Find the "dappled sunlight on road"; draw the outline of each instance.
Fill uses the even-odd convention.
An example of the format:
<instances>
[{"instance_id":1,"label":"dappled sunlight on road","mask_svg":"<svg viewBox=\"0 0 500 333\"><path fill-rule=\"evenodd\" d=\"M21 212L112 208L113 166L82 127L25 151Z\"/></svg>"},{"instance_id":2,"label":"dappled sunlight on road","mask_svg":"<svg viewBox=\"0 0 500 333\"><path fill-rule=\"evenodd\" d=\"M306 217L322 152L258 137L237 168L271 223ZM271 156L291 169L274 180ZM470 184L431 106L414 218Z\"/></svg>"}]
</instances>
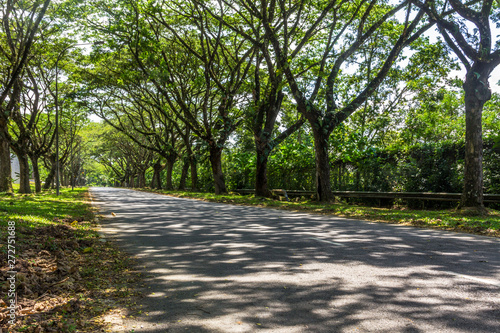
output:
<instances>
[{"instance_id":1,"label":"dappled sunlight on road","mask_svg":"<svg viewBox=\"0 0 500 333\"><path fill-rule=\"evenodd\" d=\"M116 238L124 248L138 258L140 268L146 275L142 313L124 323L127 329L135 325L135 332L347 332L353 331L368 332L499 332L500 304L500 247L498 239L402 226L364 222L333 217L250 207L201 202L121 189L97 188L92 190L107 219L103 223L103 231Z\"/></svg>"}]
</instances>

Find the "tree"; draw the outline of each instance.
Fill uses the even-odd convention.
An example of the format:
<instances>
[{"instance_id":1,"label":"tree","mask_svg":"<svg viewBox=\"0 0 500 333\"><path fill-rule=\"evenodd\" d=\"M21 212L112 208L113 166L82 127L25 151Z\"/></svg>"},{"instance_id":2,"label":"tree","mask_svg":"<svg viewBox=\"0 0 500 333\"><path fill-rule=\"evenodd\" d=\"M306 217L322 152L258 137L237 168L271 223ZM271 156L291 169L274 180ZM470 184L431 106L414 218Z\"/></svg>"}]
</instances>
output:
<instances>
[{"instance_id":1,"label":"tree","mask_svg":"<svg viewBox=\"0 0 500 333\"><path fill-rule=\"evenodd\" d=\"M408 0L396 5L390 6L378 1L341 2L331 1L313 5L308 1L298 1L291 3L280 1L263 2L256 3L242 0L237 3L247 9L255 19L262 23L276 58L278 71L284 73L290 90L299 110L309 122L314 136L316 163L316 187L318 200L328 201L333 199L330 181L330 169L328 139L333 130L366 102L383 81L404 47L410 44L430 27L421 24L423 14L422 10L416 12ZM359 52L377 31L383 31L384 38L390 42L385 50L385 57L375 64L372 69L375 73L359 91L352 91L345 97L342 92L342 72L347 64L353 64ZM406 15L402 24L394 20L393 15L406 8Z\"/></svg>"},{"instance_id":2,"label":"tree","mask_svg":"<svg viewBox=\"0 0 500 333\"><path fill-rule=\"evenodd\" d=\"M8 125L12 112L16 109L16 105L19 101L20 87L19 81L26 65L29 61L30 52L41 22L50 3L50 0L36 1L29 1L1 0L1 7L2 21L0 35L0 61L2 73L1 72L0 109L0 191L12 191L10 165L11 161L10 156L10 144L8 130Z\"/></svg>"},{"instance_id":3,"label":"tree","mask_svg":"<svg viewBox=\"0 0 500 333\"><path fill-rule=\"evenodd\" d=\"M153 165L154 173L152 186L159 189L162 187L160 173L165 167L167 170L166 189L173 189L172 177L174 165L181 153L181 146L183 142L189 163L185 166L191 166L192 184L196 189L196 164L192 150L192 140L189 128L182 123L171 109L169 104L155 86L148 82L129 54L123 52L117 60L114 54L100 55L98 62L94 60L96 67L91 71L85 73L86 79L91 82L86 90L88 95L87 102L94 113L106 121L109 125L122 132L139 145L156 153L160 156ZM162 160L166 161L166 165L162 166ZM185 182L186 175L181 179Z\"/></svg>"},{"instance_id":4,"label":"tree","mask_svg":"<svg viewBox=\"0 0 500 333\"><path fill-rule=\"evenodd\" d=\"M443 5L440 11L437 7L441 5L436 1L414 2L425 11L431 22L437 23L438 28L447 44L460 60L467 72L463 85L465 96L466 139L464 179L464 186L460 206L464 209L471 209L481 214L485 213L483 198L483 171L482 167L483 155L482 122L482 114L484 105L491 97L491 92L489 86L489 77L494 68L500 64L500 39L494 43L491 27L491 20L498 21L500 13L500 4L493 5L494 0L487 0L465 4L458 0L450 0ZM445 11L449 6L454 12L453 16Z\"/></svg>"},{"instance_id":5,"label":"tree","mask_svg":"<svg viewBox=\"0 0 500 333\"><path fill-rule=\"evenodd\" d=\"M207 143L209 149L212 172L216 194L227 192L222 169L222 153L229 136L241 122L243 111L239 105L242 97L242 87L252 63L253 48L235 34L229 34L200 7L194 6L185 6L179 2L170 1L139 5L135 2L123 2L123 14L118 15L104 8L110 15L111 29L94 24L95 28L102 32L110 33L120 41L116 45L116 49L122 49L123 44L133 56L142 73L163 96L178 119L188 127L193 135Z\"/></svg>"},{"instance_id":6,"label":"tree","mask_svg":"<svg viewBox=\"0 0 500 333\"><path fill-rule=\"evenodd\" d=\"M55 133L51 115L51 111L47 104L53 101L49 100L48 86L44 86L40 76L37 74L35 69L27 68L30 85L24 90L21 104L25 111L24 116L19 112L14 112L12 116L14 123L11 127L11 144L18 155L23 154L30 158L35 184L35 192L41 192L42 187L40 178L39 159L49 151L54 141ZM29 175L25 172L21 172L20 176L21 184L29 188ZM29 167L25 167L25 171L29 170ZM43 69L38 68L38 71L43 71Z\"/></svg>"},{"instance_id":7,"label":"tree","mask_svg":"<svg viewBox=\"0 0 500 333\"><path fill-rule=\"evenodd\" d=\"M269 40L265 38L266 32L260 21L252 19L252 14L245 6L238 7L229 1L220 1L218 5L209 2L193 0L196 5L204 8L214 19L223 24L229 29L239 34L253 45L257 50L253 71L249 75L247 89L251 92L245 117L246 123L253 134L256 154L255 191L256 196L269 196L270 192L268 188L268 158L275 148L304 124L305 118L301 117L286 128L278 129L277 120L282 110L282 104L285 97L284 89L286 84L283 72L279 71L269 44Z\"/></svg>"}]
</instances>

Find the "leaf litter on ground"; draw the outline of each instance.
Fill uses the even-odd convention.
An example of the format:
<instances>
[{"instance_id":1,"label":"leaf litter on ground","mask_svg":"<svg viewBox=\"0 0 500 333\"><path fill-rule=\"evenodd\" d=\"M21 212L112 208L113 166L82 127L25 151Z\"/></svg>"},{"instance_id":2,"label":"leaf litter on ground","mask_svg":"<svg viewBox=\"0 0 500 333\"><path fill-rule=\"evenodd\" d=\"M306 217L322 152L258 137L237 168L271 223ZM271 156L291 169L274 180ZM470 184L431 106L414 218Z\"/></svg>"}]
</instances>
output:
<instances>
[{"instance_id":1,"label":"leaf litter on ground","mask_svg":"<svg viewBox=\"0 0 500 333\"><path fill-rule=\"evenodd\" d=\"M139 274L131 269L133 262L111 242L101 242L95 229L97 225L93 214L88 214L92 208L87 204L84 216L65 216L53 218L49 225L38 225L18 218L16 222L16 250L18 254L15 265L17 302L16 321L15 325L8 325L7 293L8 286L5 282L0 286L2 293L0 299L0 332L24 332L31 333L54 332L96 332L105 331L111 324L104 319L111 312L119 316L127 314L127 307L138 294L134 289L135 282L139 279ZM7 255L5 238L3 233L0 248L0 276L4 282L10 269L7 264ZM40 200L41 205L49 205L47 201ZM0 199L0 206L7 203ZM6 219L12 216L1 216Z\"/></svg>"}]
</instances>

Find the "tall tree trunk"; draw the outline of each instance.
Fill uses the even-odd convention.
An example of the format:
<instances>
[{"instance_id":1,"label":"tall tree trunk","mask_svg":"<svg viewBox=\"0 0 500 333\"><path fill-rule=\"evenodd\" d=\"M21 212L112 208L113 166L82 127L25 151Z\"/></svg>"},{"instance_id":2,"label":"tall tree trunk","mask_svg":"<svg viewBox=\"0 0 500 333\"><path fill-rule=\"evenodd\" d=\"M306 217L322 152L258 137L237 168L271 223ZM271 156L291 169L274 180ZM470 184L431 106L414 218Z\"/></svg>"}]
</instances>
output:
<instances>
[{"instance_id":1,"label":"tall tree trunk","mask_svg":"<svg viewBox=\"0 0 500 333\"><path fill-rule=\"evenodd\" d=\"M195 157L193 153L189 158L190 167L191 185L191 189L192 191L196 191L197 190L198 182L197 163L196 157Z\"/></svg>"},{"instance_id":2,"label":"tall tree trunk","mask_svg":"<svg viewBox=\"0 0 500 333\"><path fill-rule=\"evenodd\" d=\"M276 117L280 108L283 94L280 91L278 99L274 103L272 108L267 113L267 117L272 117L267 119L265 128L261 130L261 126L254 128L254 139L257 157L256 162L255 194L258 196L267 197L271 196L271 193L268 187L268 159L273 149L296 131L299 130L305 121L302 117L292 125L276 137L271 139Z\"/></svg>"},{"instance_id":3,"label":"tall tree trunk","mask_svg":"<svg viewBox=\"0 0 500 333\"><path fill-rule=\"evenodd\" d=\"M123 177L121 178L119 178L119 180L121 183L121 187L126 187L124 188L128 187L129 182L128 184L130 178L129 173L128 171L125 171Z\"/></svg>"},{"instance_id":4,"label":"tall tree trunk","mask_svg":"<svg viewBox=\"0 0 500 333\"><path fill-rule=\"evenodd\" d=\"M0 138L0 192L13 192L12 184L11 165L11 161L10 146L8 141Z\"/></svg>"},{"instance_id":5,"label":"tall tree trunk","mask_svg":"<svg viewBox=\"0 0 500 333\"><path fill-rule=\"evenodd\" d=\"M76 168L73 164L73 161L70 166L70 171L68 175L69 177L69 184L71 187L75 187L76 176L77 172Z\"/></svg>"},{"instance_id":6,"label":"tall tree trunk","mask_svg":"<svg viewBox=\"0 0 500 333\"><path fill-rule=\"evenodd\" d=\"M154 169L153 170L153 175L150 186L151 189L156 189L156 185L157 181L156 179L158 176L158 175Z\"/></svg>"},{"instance_id":7,"label":"tall tree trunk","mask_svg":"<svg viewBox=\"0 0 500 333\"><path fill-rule=\"evenodd\" d=\"M334 198L331 187L330 174L330 166L328 150L328 142L329 134L324 134L320 127L318 131L313 129L314 141L315 154L316 172L316 188L317 200L325 202L334 200Z\"/></svg>"},{"instance_id":8,"label":"tall tree trunk","mask_svg":"<svg viewBox=\"0 0 500 333\"><path fill-rule=\"evenodd\" d=\"M464 181L464 187L461 200L460 207L474 210L481 214L486 212L483 201L483 165L482 167L483 155L482 122L482 113L485 102L491 98L491 92L488 86L488 78L491 71L488 65L477 63L468 71L463 87L465 94L466 121L465 158Z\"/></svg>"},{"instance_id":9,"label":"tall tree trunk","mask_svg":"<svg viewBox=\"0 0 500 333\"><path fill-rule=\"evenodd\" d=\"M140 170L138 173L137 178L137 182L138 188L142 188L146 187L145 174L145 170Z\"/></svg>"},{"instance_id":10,"label":"tall tree trunk","mask_svg":"<svg viewBox=\"0 0 500 333\"><path fill-rule=\"evenodd\" d=\"M29 161L28 156L23 154L17 154L20 166L20 186L19 193L26 194L27 194L31 193L30 182L29 183L30 178L30 174Z\"/></svg>"},{"instance_id":11,"label":"tall tree trunk","mask_svg":"<svg viewBox=\"0 0 500 333\"><path fill-rule=\"evenodd\" d=\"M44 182L43 189L47 190L50 189L55 177L55 172L56 172L54 167L52 167L49 172Z\"/></svg>"},{"instance_id":12,"label":"tall tree trunk","mask_svg":"<svg viewBox=\"0 0 500 333\"><path fill-rule=\"evenodd\" d=\"M160 190L162 189L161 172L163 168L160 162L158 162L153 165L153 177L151 187L156 189Z\"/></svg>"},{"instance_id":13,"label":"tall tree trunk","mask_svg":"<svg viewBox=\"0 0 500 333\"><path fill-rule=\"evenodd\" d=\"M132 174L128 177L130 177L129 180L130 178L129 182L129 186L130 188L134 188L135 186L135 178L133 174Z\"/></svg>"},{"instance_id":14,"label":"tall tree trunk","mask_svg":"<svg viewBox=\"0 0 500 333\"><path fill-rule=\"evenodd\" d=\"M183 160L183 164L181 174L178 190L185 190L186 186L186 181L189 168L189 162L187 158L184 158Z\"/></svg>"},{"instance_id":15,"label":"tall tree trunk","mask_svg":"<svg viewBox=\"0 0 500 333\"><path fill-rule=\"evenodd\" d=\"M49 172L45 180L43 187L43 189L47 190L50 189L52 184L53 184L56 172L55 159L55 155L53 156L49 156L49 160L51 164L51 167Z\"/></svg>"},{"instance_id":16,"label":"tall tree trunk","mask_svg":"<svg viewBox=\"0 0 500 333\"><path fill-rule=\"evenodd\" d=\"M141 181L141 172L139 171L136 176L135 181L135 186L136 188L140 188L141 186L140 187Z\"/></svg>"},{"instance_id":17,"label":"tall tree trunk","mask_svg":"<svg viewBox=\"0 0 500 333\"><path fill-rule=\"evenodd\" d=\"M36 193L40 193L42 189L40 176L38 160L38 157L34 156L30 156L31 161L33 170L33 175L35 183L35 191Z\"/></svg>"},{"instance_id":18,"label":"tall tree trunk","mask_svg":"<svg viewBox=\"0 0 500 333\"><path fill-rule=\"evenodd\" d=\"M60 182L61 186L66 187L68 185L67 182L67 174L68 173L64 172L64 168L61 168L61 175L60 173L61 178Z\"/></svg>"},{"instance_id":19,"label":"tall tree trunk","mask_svg":"<svg viewBox=\"0 0 500 333\"><path fill-rule=\"evenodd\" d=\"M214 147L210 147L210 159L212 170L214 182L215 192L216 196L227 192L224 176L222 168L222 148Z\"/></svg>"},{"instance_id":20,"label":"tall tree trunk","mask_svg":"<svg viewBox=\"0 0 500 333\"><path fill-rule=\"evenodd\" d=\"M62 187L66 186L65 185L65 173L63 168L61 164L60 166L59 175L59 185Z\"/></svg>"},{"instance_id":21,"label":"tall tree trunk","mask_svg":"<svg viewBox=\"0 0 500 333\"><path fill-rule=\"evenodd\" d=\"M166 179L166 189L169 190L174 190L172 178L173 174L173 170L175 162L175 158L167 158L167 163L166 161L167 167L166 165L167 170Z\"/></svg>"},{"instance_id":22,"label":"tall tree trunk","mask_svg":"<svg viewBox=\"0 0 500 333\"><path fill-rule=\"evenodd\" d=\"M255 193L256 196L269 197L271 193L270 192L268 186L267 168L268 164L269 151L266 151L266 148L256 142L256 170Z\"/></svg>"}]
</instances>

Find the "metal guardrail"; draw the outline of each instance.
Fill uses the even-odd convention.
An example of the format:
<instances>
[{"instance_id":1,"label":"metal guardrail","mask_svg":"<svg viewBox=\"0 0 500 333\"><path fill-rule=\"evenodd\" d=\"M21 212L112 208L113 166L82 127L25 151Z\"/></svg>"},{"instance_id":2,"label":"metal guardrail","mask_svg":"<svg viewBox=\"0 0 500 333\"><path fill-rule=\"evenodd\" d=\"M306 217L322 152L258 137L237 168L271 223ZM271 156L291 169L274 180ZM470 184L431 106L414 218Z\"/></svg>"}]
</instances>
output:
<instances>
[{"instance_id":1,"label":"metal guardrail","mask_svg":"<svg viewBox=\"0 0 500 333\"><path fill-rule=\"evenodd\" d=\"M404 199L425 200L442 201L460 201L462 193L445 193L423 192L373 192L351 191L334 191L333 195L339 197L366 198L385 199L397 199L395 198ZM270 191L276 195L282 195L286 197L307 196L315 195L315 191L304 191L276 189ZM500 203L500 194L484 194L484 202ZM255 193L255 189L241 189L233 191L242 194L251 194Z\"/></svg>"}]
</instances>

